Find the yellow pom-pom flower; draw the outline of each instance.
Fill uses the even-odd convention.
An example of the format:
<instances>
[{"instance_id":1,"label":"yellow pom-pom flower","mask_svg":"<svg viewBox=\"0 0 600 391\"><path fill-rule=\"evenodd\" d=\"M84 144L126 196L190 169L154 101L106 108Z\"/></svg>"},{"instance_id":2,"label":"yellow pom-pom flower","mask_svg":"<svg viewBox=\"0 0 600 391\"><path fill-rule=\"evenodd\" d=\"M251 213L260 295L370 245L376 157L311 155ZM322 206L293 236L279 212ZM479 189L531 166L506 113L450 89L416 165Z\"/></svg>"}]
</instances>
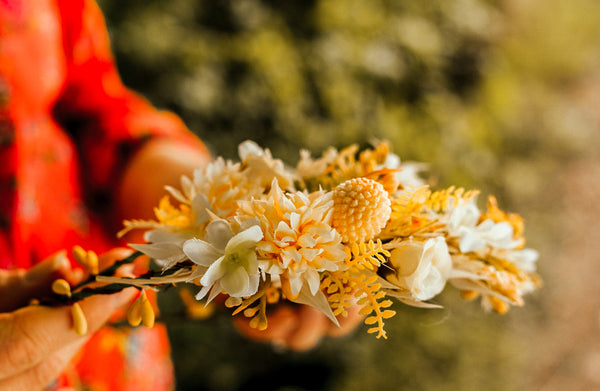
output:
<instances>
[{"instance_id":1,"label":"yellow pom-pom flower","mask_svg":"<svg viewBox=\"0 0 600 391\"><path fill-rule=\"evenodd\" d=\"M381 232L391 215L391 202L388 193L380 183L364 177L349 179L337 186L333 192L333 199L334 203L332 221L332 225L340 234L344 242L362 242L371 239Z\"/></svg>"}]
</instances>

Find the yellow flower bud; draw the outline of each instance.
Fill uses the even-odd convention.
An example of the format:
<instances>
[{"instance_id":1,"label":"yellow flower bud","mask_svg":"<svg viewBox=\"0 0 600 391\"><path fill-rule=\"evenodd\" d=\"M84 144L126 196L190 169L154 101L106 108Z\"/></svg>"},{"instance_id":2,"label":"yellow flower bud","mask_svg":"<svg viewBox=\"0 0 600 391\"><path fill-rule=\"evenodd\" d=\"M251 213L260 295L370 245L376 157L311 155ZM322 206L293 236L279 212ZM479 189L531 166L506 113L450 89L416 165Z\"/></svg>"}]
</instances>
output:
<instances>
[{"instance_id":1,"label":"yellow flower bud","mask_svg":"<svg viewBox=\"0 0 600 391\"><path fill-rule=\"evenodd\" d=\"M492 296L488 296L488 298L490 302L492 307L497 313L501 314L505 314L510 308L509 304L498 298Z\"/></svg>"},{"instance_id":2,"label":"yellow flower bud","mask_svg":"<svg viewBox=\"0 0 600 391\"><path fill-rule=\"evenodd\" d=\"M98 257L96 253L90 250L89 250L86 255L87 267L89 272L93 275L97 275L99 271L98 268L99 268L98 263Z\"/></svg>"},{"instance_id":3,"label":"yellow flower bud","mask_svg":"<svg viewBox=\"0 0 600 391\"><path fill-rule=\"evenodd\" d=\"M71 288L69 284L66 280L62 279L56 279L52 284L51 288L54 293L61 295L70 295L71 293Z\"/></svg>"},{"instance_id":4,"label":"yellow flower bud","mask_svg":"<svg viewBox=\"0 0 600 391\"><path fill-rule=\"evenodd\" d=\"M155 314L151 304L149 300L144 293L140 298L141 302L141 312L142 322L144 326L149 328L153 327L155 320Z\"/></svg>"},{"instance_id":5,"label":"yellow flower bud","mask_svg":"<svg viewBox=\"0 0 600 391\"><path fill-rule=\"evenodd\" d=\"M468 300L472 300L476 299L479 295L480 294L476 291L472 290L463 290L461 291L461 295L464 299Z\"/></svg>"},{"instance_id":6,"label":"yellow flower bud","mask_svg":"<svg viewBox=\"0 0 600 391\"><path fill-rule=\"evenodd\" d=\"M129 324L134 327L138 326L142 321L142 307L141 298L137 300L136 300L129 309L128 311L127 318Z\"/></svg>"},{"instance_id":7,"label":"yellow flower bud","mask_svg":"<svg viewBox=\"0 0 600 391\"><path fill-rule=\"evenodd\" d=\"M75 245L72 250L72 254L76 261L80 264L85 267L87 267L87 253L81 246Z\"/></svg>"},{"instance_id":8,"label":"yellow flower bud","mask_svg":"<svg viewBox=\"0 0 600 391\"><path fill-rule=\"evenodd\" d=\"M79 303L74 303L71 307L71 312L73 320L74 328L77 334L82 336L86 334L88 326L87 321Z\"/></svg>"}]
</instances>

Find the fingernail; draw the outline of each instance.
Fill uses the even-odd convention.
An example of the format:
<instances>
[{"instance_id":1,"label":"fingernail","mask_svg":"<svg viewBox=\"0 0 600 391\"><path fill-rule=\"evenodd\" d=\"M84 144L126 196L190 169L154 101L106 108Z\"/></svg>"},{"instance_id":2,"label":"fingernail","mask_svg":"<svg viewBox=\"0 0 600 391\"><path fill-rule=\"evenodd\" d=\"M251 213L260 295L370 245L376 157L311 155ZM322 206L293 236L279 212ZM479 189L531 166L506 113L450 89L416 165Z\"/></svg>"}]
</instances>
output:
<instances>
[{"instance_id":1,"label":"fingernail","mask_svg":"<svg viewBox=\"0 0 600 391\"><path fill-rule=\"evenodd\" d=\"M56 271L62 268L66 267L70 264L68 259L66 255L66 250L60 250L60 251L52 255L52 259L51 268L52 271Z\"/></svg>"}]
</instances>

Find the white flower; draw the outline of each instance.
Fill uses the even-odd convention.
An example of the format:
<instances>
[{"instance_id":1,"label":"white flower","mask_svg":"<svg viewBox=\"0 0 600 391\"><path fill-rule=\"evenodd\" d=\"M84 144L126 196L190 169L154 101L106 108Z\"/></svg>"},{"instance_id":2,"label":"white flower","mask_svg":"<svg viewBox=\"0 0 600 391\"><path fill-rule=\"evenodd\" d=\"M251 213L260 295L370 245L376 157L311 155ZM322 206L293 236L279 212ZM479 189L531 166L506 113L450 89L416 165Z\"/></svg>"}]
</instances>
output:
<instances>
[{"instance_id":1,"label":"white flower","mask_svg":"<svg viewBox=\"0 0 600 391\"><path fill-rule=\"evenodd\" d=\"M479 250L488 245L494 248L503 249L513 249L522 244L522 240L513 240L513 227L507 222L495 222L490 219L486 219L475 227L471 228L467 227L462 227L460 231L460 237L459 248L461 252L465 253Z\"/></svg>"},{"instance_id":2,"label":"white flower","mask_svg":"<svg viewBox=\"0 0 600 391\"><path fill-rule=\"evenodd\" d=\"M178 210L180 221L185 221L185 225L171 225L167 223L145 233L144 238L147 244L130 244L131 247L155 259L157 263L161 266L163 270L169 269L186 258L182 248L183 244L197 234L197 229L208 220L208 214L207 209L210 206L206 197L202 194L195 194L191 200L185 195L179 192L172 188L168 189L179 202L190 204L191 208L186 209L190 212L184 213Z\"/></svg>"},{"instance_id":3,"label":"white flower","mask_svg":"<svg viewBox=\"0 0 600 391\"><path fill-rule=\"evenodd\" d=\"M471 228L475 227L481 214L473 198L473 200L468 201L460 200L455 208L451 212L449 217L448 226L449 234L452 236L460 236L460 230L464 227Z\"/></svg>"},{"instance_id":4,"label":"white flower","mask_svg":"<svg viewBox=\"0 0 600 391\"><path fill-rule=\"evenodd\" d=\"M498 222L488 219L478 223L481 214L474 201L462 202L462 199L458 206L451 211L448 222L448 231L450 236L459 238L459 250L464 253L477 251L482 249L486 246L499 249L513 249L522 244L522 240L515 240L513 227L509 223L504 221Z\"/></svg>"},{"instance_id":5,"label":"white flower","mask_svg":"<svg viewBox=\"0 0 600 391\"><path fill-rule=\"evenodd\" d=\"M401 243L391 251L391 255L389 261L391 265L397 273L386 276L386 279L393 284L402 288L409 290L413 297L418 300L422 301L431 299L442 291L452 271L452 263L445 240L442 236L427 240L424 243L409 241Z\"/></svg>"},{"instance_id":6,"label":"white flower","mask_svg":"<svg viewBox=\"0 0 600 391\"><path fill-rule=\"evenodd\" d=\"M259 275L257 258L255 250L257 243L263 238L263 234L259 226L240 227L239 232L234 235L230 225L226 220L218 219L210 222L206 229L206 241L199 239L190 239L183 244L183 251L190 260L199 266L200 273L194 273L190 279L198 278L198 274L203 273L200 282L203 287L196 297L199 301L210 291L209 302L223 290L231 297L245 297L256 293L259 283Z\"/></svg>"},{"instance_id":7,"label":"white flower","mask_svg":"<svg viewBox=\"0 0 600 391\"><path fill-rule=\"evenodd\" d=\"M403 188L418 188L425 185L425 181L418 174L427 168L427 164L413 162L401 163L401 160L399 156L393 153L388 153L385 162L376 169L381 169L385 168L392 169L399 169L395 174L396 179L401 184Z\"/></svg>"},{"instance_id":8,"label":"white flower","mask_svg":"<svg viewBox=\"0 0 600 391\"><path fill-rule=\"evenodd\" d=\"M509 251L504 254L504 258L516 266L517 268L526 272L535 272L536 268L536 264L539 257L539 252L536 250L527 248L525 249Z\"/></svg>"}]
</instances>

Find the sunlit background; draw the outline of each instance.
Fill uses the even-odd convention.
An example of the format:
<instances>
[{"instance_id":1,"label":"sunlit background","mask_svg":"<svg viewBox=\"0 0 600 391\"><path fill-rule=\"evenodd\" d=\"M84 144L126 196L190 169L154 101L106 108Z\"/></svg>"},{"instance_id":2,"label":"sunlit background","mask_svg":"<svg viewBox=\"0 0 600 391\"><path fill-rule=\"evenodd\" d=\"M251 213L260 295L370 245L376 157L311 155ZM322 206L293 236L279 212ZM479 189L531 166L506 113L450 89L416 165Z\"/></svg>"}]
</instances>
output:
<instances>
[{"instance_id":1,"label":"sunlit background","mask_svg":"<svg viewBox=\"0 0 600 391\"><path fill-rule=\"evenodd\" d=\"M386 323L389 340L377 340L362 328L346 338L325 340L318 348L307 353L286 352L246 340L231 327L228 310L202 321L178 321L176 301L163 310L171 335L179 390L586 390L600 388L600 152L600 2L593 0L370 0L259 1L255 0L154 0L134 1L100 0L106 16L119 69L126 84L162 108L173 110L204 140L214 154L235 159L238 143L251 138L292 164L302 147L318 153L328 146L365 145L375 139L387 139L402 159L428 162L432 187L455 185L482 190L481 202L490 194L497 194L501 207L525 217L528 246L540 249L539 271L545 283L540 291L528 297L527 304L502 316L481 311L478 303L463 301L451 287L439 299L443 310L423 310L397 305L398 315Z\"/></svg>"}]
</instances>

